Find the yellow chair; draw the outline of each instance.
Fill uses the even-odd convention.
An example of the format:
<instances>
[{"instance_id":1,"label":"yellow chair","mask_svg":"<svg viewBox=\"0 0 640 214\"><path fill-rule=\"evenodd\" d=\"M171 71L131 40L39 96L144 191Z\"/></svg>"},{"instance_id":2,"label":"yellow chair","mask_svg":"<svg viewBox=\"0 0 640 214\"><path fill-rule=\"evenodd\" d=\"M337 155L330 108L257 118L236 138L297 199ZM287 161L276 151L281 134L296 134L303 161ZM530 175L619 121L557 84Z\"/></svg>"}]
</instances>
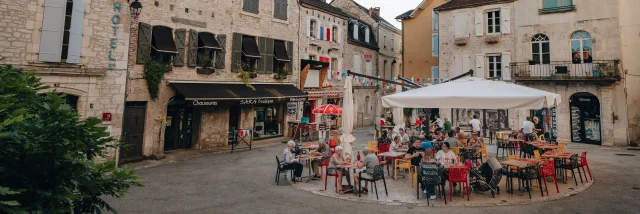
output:
<instances>
[{"instance_id":1,"label":"yellow chair","mask_svg":"<svg viewBox=\"0 0 640 214\"><path fill-rule=\"evenodd\" d=\"M404 169L409 170L411 169L411 165L410 160L399 159L395 159L394 166L394 180L397 180L397 170L399 169L403 169L403 177L406 177L406 173Z\"/></svg>"},{"instance_id":2,"label":"yellow chair","mask_svg":"<svg viewBox=\"0 0 640 214\"><path fill-rule=\"evenodd\" d=\"M538 161L542 160L541 154L540 154L539 150L534 150L534 154L535 160L540 160Z\"/></svg>"},{"instance_id":3,"label":"yellow chair","mask_svg":"<svg viewBox=\"0 0 640 214\"><path fill-rule=\"evenodd\" d=\"M462 139L460 142L460 146L462 147L466 147L467 145L468 139Z\"/></svg>"},{"instance_id":4,"label":"yellow chair","mask_svg":"<svg viewBox=\"0 0 640 214\"><path fill-rule=\"evenodd\" d=\"M450 148L451 152L452 150L453 152L456 156L459 156L460 152L459 148Z\"/></svg>"},{"instance_id":5,"label":"yellow chair","mask_svg":"<svg viewBox=\"0 0 640 214\"><path fill-rule=\"evenodd\" d=\"M557 151L560 152L564 152L564 151L566 144L564 143L558 143L558 147Z\"/></svg>"},{"instance_id":6,"label":"yellow chair","mask_svg":"<svg viewBox=\"0 0 640 214\"><path fill-rule=\"evenodd\" d=\"M377 155L378 151L378 143L375 141L369 141L367 146L371 152L376 153Z\"/></svg>"},{"instance_id":7,"label":"yellow chair","mask_svg":"<svg viewBox=\"0 0 640 214\"><path fill-rule=\"evenodd\" d=\"M518 167L514 166L509 166L509 171L513 173L517 173L518 171ZM508 160L517 160L519 158L518 155L508 155Z\"/></svg>"},{"instance_id":8,"label":"yellow chair","mask_svg":"<svg viewBox=\"0 0 640 214\"><path fill-rule=\"evenodd\" d=\"M482 150L481 148L481 153L482 157L481 155L482 158L486 158L487 161L488 159L488 154L486 145L483 145Z\"/></svg>"}]
</instances>

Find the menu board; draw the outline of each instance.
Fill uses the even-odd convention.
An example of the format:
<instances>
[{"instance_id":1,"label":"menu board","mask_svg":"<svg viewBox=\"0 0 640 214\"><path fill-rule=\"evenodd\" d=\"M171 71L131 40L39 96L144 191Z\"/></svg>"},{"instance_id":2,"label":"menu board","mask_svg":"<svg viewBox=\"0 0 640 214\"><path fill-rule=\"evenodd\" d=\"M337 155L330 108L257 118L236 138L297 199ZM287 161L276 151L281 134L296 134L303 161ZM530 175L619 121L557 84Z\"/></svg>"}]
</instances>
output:
<instances>
[{"instance_id":1,"label":"menu board","mask_svg":"<svg viewBox=\"0 0 640 214\"><path fill-rule=\"evenodd\" d=\"M572 140L575 142L581 142L582 140L580 134L581 130L581 126L580 122L581 120L580 115L580 111L578 107L574 106L572 106L571 109L571 114Z\"/></svg>"},{"instance_id":2,"label":"menu board","mask_svg":"<svg viewBox=\"0 0 640 214\"><path fill-rule=\"evenodd\" d=\"M550 119L551 117L550 124L550 133L551 139L557 139L557 114L556 110L557 111L556 107L554 107L550 109Z\"/></svg>"}]
</instances>

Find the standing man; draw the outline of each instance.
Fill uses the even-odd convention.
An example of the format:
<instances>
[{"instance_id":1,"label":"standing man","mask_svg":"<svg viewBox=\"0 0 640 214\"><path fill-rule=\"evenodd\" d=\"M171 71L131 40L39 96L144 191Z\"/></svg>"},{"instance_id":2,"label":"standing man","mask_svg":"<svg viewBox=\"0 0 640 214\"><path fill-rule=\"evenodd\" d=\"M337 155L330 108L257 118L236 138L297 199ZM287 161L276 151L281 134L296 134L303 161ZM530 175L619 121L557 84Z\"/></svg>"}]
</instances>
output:
<instances>
[{"instance_id":1,"label":"standing man","mask_svg":"<svg viewBox=\"0 0 640 214\"><path fill-rule=\"evenodd\" d=\"M477 115L473 115L470 119L469 123L472 127L472 131L477 132L480 136L481 128L481 124L480 120L476 119L479 117Z\"/></svg>"},{"instance_id":2,"label":"standing man","mask_svg":"<svg viewBox=\"0 0 640 214\"><path fill-rule=\"evenodd\" d=\"M421 119L418 117L415 122L415 130L419 133L421 132L422 126Z\"/></svg>"},{"instance_id":3,"label":"standing man","mask_svg":"<svg viewBox=\"0 0 640 214\"><path fill-rule=\"evenodd\" d=\"M452 131L452 124L446 116L444 119L445 123L444 121L444 133L449 133L447 132Z\"/></svg>"},{"instance_id":4,"label":"standing man","mask_svg":"<svg viewBox=\"0 0 640 214\"><path fill-rule=\"evenodd\" d=\"M523 126L522 128L524 136L525 138L526 136L527 140L533 140L536 136L534 132L535 124L528 120L524 120L526 121L523 121Z\"/></svg>"}]
</instances>

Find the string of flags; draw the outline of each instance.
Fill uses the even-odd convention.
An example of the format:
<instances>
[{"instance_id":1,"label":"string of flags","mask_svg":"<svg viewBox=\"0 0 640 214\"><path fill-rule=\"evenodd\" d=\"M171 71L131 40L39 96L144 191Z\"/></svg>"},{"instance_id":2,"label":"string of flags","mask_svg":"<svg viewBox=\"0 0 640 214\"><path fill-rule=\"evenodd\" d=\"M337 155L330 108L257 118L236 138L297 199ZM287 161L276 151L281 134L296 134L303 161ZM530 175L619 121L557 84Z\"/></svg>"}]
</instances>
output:
<instances>
[{"instance_id":1,"label":"string of flags","mask_svg":"<svg viewBox=\"0 0 640 214\"><path fill-rule=\"evenodd\" d=\"M359 84L362 86L373 86L391 91L395 91L399 89L393 84L365 77L358 76L354 76L353 81L354 84ZM415 83L417 83L425 87L431 84L437 84L443 80L441 79L435 79L432 83L432 79L423 78L419 78L411 77L410 80ZM399 82L404 84L405 82L403 80L389 76L377 76L377 78L384 79L390 81L394 81ZM347 76L347 72L338 71L333 72L333 74L339 80L341 80Z\"/></svg>"}]
</instances>

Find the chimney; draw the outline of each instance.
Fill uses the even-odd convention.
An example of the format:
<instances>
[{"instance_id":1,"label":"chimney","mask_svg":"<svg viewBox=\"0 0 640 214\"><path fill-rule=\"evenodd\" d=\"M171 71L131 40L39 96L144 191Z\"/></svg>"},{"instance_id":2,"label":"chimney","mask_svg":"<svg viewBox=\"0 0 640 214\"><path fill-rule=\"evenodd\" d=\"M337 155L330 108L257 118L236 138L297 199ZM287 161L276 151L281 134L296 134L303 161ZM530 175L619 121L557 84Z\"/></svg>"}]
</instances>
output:
<instances>
[{"instance_id":1,"label":"chimney","mask_svg":"<svg viewBox=\"0 0 640 214\"><path fill-rule=\"evenodd\" d=\"M380 16L380 7L375 7L369 10L373 12L372 13L376 14L376 15Z\"/></svg>"}]
</instances>

